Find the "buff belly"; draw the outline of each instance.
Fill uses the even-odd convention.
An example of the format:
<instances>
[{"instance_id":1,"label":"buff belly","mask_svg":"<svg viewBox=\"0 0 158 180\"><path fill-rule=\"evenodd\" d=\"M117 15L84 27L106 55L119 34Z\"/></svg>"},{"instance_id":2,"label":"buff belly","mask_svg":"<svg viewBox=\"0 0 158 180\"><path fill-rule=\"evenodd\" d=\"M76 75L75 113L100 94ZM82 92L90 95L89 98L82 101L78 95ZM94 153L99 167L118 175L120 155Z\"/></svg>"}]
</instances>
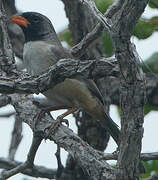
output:
<instances>
[{"instance_id":1,"label":"buff belly","mask_svg":"<svg viewBox=\"0 0 158 180\"><path fill-rule=\"evenodd\" d=\"M93 117L98 119L98 116L100 120L104 118L104 111L103 106L97 98L92 95L90 91L87 87L86 84L76 79L72 79L66 78L63 82L58 84L53 88L43 93L49 100L59 102L59 104L60 104L64 106L79 108L83 109L88 113L92 115Z\"/></svg>"}]
</instances>

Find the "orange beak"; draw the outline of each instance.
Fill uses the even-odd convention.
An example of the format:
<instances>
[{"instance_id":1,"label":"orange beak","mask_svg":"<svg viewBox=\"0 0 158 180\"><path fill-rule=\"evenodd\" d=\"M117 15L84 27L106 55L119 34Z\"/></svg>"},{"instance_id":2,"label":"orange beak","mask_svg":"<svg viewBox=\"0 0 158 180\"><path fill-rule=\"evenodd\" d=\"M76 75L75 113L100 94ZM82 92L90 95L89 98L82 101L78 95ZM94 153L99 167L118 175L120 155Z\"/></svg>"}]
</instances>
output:
<instances>
[{"instance_id":1,"label":"orange beak","mask_svg":"<svg viewBox=\"0 0 158 180\"><path fill-rule=\"evenodd\" d=\"M11 19L11 21L20 26L22 26L27 27L30 23L27 19L21 16L13 16Z\"/></svg>"}]
</instances>

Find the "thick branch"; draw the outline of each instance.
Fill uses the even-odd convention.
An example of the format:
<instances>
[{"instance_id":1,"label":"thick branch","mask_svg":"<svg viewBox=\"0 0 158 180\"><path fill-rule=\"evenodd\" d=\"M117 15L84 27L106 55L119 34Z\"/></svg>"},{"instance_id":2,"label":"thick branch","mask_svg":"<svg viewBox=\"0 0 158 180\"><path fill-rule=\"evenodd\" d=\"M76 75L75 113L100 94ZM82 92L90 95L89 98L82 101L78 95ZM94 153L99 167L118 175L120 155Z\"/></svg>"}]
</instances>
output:
<instances>
[{"instance_id":1,"label":"thick branch","mask_svg":"<svg viewBox=\"0 0 158 180\"><path fill-rule=\"evenodd\" d=\"M80 61L74 60L65 60L59 61L58 65L52 67L49 72L45 73L45 74L38 78L29 77L25 78L24 79L25 76L20 77L20 80L14 80L2 78L0 78L0 93L17 93L15 92L27 94L38 93L48 89L51 86L53 86L63 80L64 78L69 77L73 74L74 74L78 71L82 73L87 78L93 78L95 79L100 78L106 76L112 76L119 77L120 73L117 61L108 59L103 59L99 61L91 61L93 60L78 62ZM146 88L147 102L148 105L157 106L158 104L158 83L156 80L155 82L155 77L151 74L146 74L146 80L145 78L146 84L145 83ZM110 91L111 102L114 104L119 105L119 83L120 83L119 79L115 78L114 80L114 77L111 81L111 93ZM0 107L4 106L10 103L10 97L2 96L0 96ZM64 69L61 67L64 66Z\"/></svg>"},{"instance_id":2,"label":"thick branch","mask_svg":"<svg viewBox=\"0 0 158 180\"><path fill-rule=\"evenodd\" d=\"M61 125L54 135L50 135L49 139L54 141L61 147L62 147L71 154L72 157L80 164L81 168L82 168L88 172L89 176L94 178L95 179L99 179L104 173L110 177L115 177L114 174L114 169L113 169L108 165L104 159L104 155L95 150L75 134L71 130L66 127L62 125ZM27 123L33 130L34 126L33 119L39 110L36 106L32 104L32 98L27 97L23 97L21 101L17 95L17 98L16 98L11 101L15 101L14 107L23 121ZM41 132L41 136L44 136L45 132L45 128L49 127L52 122L52 118L48 115L46 113L46 116L40 120L38 124L36 126L37 131Z\"/></svg>"},{"instance_id":3,"label":"thick branch","mask_svg":"<svg viewBox=\"0 0 158 180\"><path fill-rule=\"evenodd\" d=\"M70 60L61 60L55 65L50 68L48 72L44 74L37 78L30 77L24 76L27 78L23 78L23 80L22 81L20 76L19 80L13 80L5 78L1 78L0 81L0 93L12 94L13 93L37 93L42 92L62 81L66 78L76 74L76 73L80 73L84 74L84 77L89 78L97 77L101 77L109 75L115 75L118 73L118 69L115 65L116 61L109 61L109 59L97 61L98 60L92 60L81 62L82 61L72 60L68 59Z\"/></svg>"},{"instance_id":4,"label":"thick branch","mask_svg":"<svg viewBox=\"0 0 158 180\"><path fill-rule=\"evenodd\" d=\"M12 49L10 41L8 36L7 27L7 19L4 8L3 9L3 5L2 0L0 2L0 56L1 54L0 59L0 65L1 69L9 75L11 75L14 69L14 66L11 65L14 63L14 58Z\"/></svg>"},{"instance_id":5,"label":"thick branch","mask_svg":"<svg viewBox=\"0 0 158 180\"><path fill-rule=\"evenodd\" d=\"M146 161L154 160L158 160L158 152L154 152L156 153L142 153L141 156L141 160Z\"/></svg>"},{"instance_id":6,"label":"thick branch","mask_svg":"<svg viewBox=\"0 0 158 180\"><path fill-rule=\"evenodd\" d=\"M121 118L121 127L122 133L120 146L120 150L117 163L119 169L117 178L124 179L138 179L139 173L138 169L141 149L141 143L143 131L143 124L144 112L145 86L144 80L144 76L139 66L139 57L136 51L134 46L130 42L130 38L134 27L144 10L149 0L123 0L125 1L120 1L122 5L112 27L111 35L114 43L115 49L115 54L119 64L121 76L120 77L121 82L120 91L120 96Z\"/></svg>"}]
</instances>

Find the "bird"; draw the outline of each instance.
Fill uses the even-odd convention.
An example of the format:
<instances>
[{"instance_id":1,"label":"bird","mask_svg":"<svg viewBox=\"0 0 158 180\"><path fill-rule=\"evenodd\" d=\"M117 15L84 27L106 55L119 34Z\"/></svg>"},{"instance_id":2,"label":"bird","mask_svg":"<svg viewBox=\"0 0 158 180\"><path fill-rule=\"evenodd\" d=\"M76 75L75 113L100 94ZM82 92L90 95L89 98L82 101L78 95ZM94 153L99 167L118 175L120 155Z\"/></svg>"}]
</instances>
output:
<instances>
[{"instance_id":1,"label":"bird","mask_svg":"<svg viewBox=\"0 0 158 180\"><path fill-rule=\"evenodd\" d=\"M59 83L53 87L42 93L51 103L51 110L67 109L67 112L60 115L57 119L59 123L63 122L64 120L63 118L72 113L80 109L81 109L88 113L92 117L97 120L100 124L113 138L118 146L120 142L120 131L118 126L104 110L105 105L101 94L98 88L93 80L84 78L83 74L77 74L69 78L66 78L64 81ZM24 48L23 53L23 58L24 64L29 74L33 76L37 76L42 74L47 71L49 67L57 63L60 59L65 58L73 58L69 51L63 47L58 37L50 20L46 16L36 12L25 12L17 15L14 15L11 19L14 23L20 26L24 34L25 38ZM50 129L53 129L53 125L51 127Z\"/></svg>"}]
</instances>

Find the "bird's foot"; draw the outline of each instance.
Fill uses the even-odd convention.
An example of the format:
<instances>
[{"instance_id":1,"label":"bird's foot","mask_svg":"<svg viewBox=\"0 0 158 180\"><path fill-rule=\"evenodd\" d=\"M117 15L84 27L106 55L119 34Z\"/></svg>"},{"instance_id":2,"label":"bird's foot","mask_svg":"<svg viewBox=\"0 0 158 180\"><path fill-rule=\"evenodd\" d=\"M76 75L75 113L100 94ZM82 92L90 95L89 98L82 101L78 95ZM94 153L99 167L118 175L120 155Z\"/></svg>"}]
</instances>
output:
<instances>
[{"instance_id":1,"label":"bird's foot","mask_svg":"<svg viewBox=\"0 0 158 180\"><path fill-rule=\"evenodd\" d=\"M58 116L56 120L54 120L56 121L52 123L49 127L45 128L45 130L44 130L46 134L45 139L45 140L48 139L51 134L55 134L56 131L60 125L64 122L67 126L68 127L69 127L69 123L67 119L64 119L60 116ZM48 131L48 132L45 131L49 130Z\"/></svg>"}]
</instances>

